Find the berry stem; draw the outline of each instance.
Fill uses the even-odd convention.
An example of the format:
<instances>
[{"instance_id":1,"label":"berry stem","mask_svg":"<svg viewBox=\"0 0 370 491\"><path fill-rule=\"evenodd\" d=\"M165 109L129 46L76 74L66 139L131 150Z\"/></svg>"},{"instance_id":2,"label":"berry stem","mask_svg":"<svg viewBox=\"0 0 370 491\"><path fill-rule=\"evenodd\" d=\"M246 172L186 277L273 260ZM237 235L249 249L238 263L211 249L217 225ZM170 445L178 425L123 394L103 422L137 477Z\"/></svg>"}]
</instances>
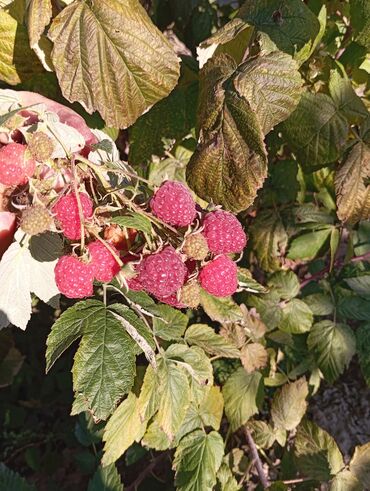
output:
<instances>
[{"instance_id":1,"label":"berry stem","mask_svg":"<svg viewBox=\"0 0 370 491\"><path fill-rule=\"evenodd\" d=\"M84 215L83 210L81 202L77 184L77 175L75 163L74 158L74 156L72 156L71 161L71 165L72 169L73 177L72 183L74 192L76 197L79 215L80 222L81 236L81 252L83 252L85 248L85 236Z\"/></svg>"},{"instance_id":2,"label":"berry stem","mask_svg":"<svg viewBox=\"0 0 370 491\"><path fill-rule=\"evenodd\" d=\"M92 230L90 230L90 231L95 238L101 242L112 255L121 268L122 266L123 268L124 264L116 253L110 245L95 232Z\"/></svg>"}]
</instances>

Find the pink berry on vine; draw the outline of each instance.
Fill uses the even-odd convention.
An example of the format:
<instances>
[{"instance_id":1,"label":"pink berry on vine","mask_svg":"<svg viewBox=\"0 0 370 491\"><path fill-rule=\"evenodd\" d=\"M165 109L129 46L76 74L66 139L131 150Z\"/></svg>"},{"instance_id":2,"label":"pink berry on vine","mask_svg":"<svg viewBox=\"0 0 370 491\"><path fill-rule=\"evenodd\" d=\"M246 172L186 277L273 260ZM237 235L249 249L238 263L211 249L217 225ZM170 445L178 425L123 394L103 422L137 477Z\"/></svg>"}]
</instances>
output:
<instances>
[{"instance_id":1,"label":"pink berry on vine","mask_svg":"<svg viewBox=\"0 0 370 491\"><path fill-rule=\"evenodd\" d=\"M217 297L225 297L233 294L237 289L238 284L237 275L237 266L228 256L223 255L214 259L205 266L202 269L199 276L199 280L202 287L209 293Z\"/></svg>"},{"instance_id":2,"label":"pink berry on vine","mask_svg":"<svg viewBox=\"0 0 370 491\"><path fill-rule=\"evenodd\" d=\"M247 241L247 237L239 221L233 214L226 211L219 210L208 213L205 217L203 223L204 228L203 233L207 240L208 246L210 250L213 254L220 254L237 253L242 251L246 245Z\"/></svg>"},{"instance_id":3,"label":"pink berry on vine","mask_svg":"<svg viewBox=\"0 0 370 491\"><path fill-rule=\"evenodd\" d=\"M150 203L153 214L166 223L178 227L188 226L194 221L196 214L196 210L195 203L190 192L182 182L173 181L166 181L159 188L154 195Z\"/></svg>"},{"instance_id":4,"label":"pink berry on vine","mask_svg":"<svg viewBox=\"0 0 370 491\"><path fill-rule=\"evenodd\" d=\"M137 265L138 276L138 280L146 291L157 297L167 297L179 290L184 283L187 276L187 269L180 256L172 246L168 246L159 252L145 256L139 265Z\"/></svg>"},{"instance_id":5,"label":"pink berry on vine","mask_svg":"<svg viewBox=\"0 0 370 491\"><path fill-rule=\"evenodd\" d=\"M52 209L62 229L65 236L66 237L71 240L79 240L81 237L81 224L79 214L77 199L75 193L72 192L59 199ZM90 219L93 213L93 203L89 196L85 193L79 193L80 200L84 217L86 220Z\"/></svg>"},{"instance_id":6,"label":"pink berry on vine","mask_svg":"<svg viewBox=\"0 0 370 491\"><path fill-rule=\"evenodd\" d=\"M84 263L74 256L62 256L58 261L55 267L55 279L57 287L62 294L69 298L84 298L93 295L93 288L94 272L93 267L89 264Z\"/></svg>"},{"instance_id":7,"label":"pink berry on vine","mask_svg":"<svg viewBox=\"0 0 370 491\"><path fill-rule=\"evenodd\" d=\"M101 282L110 282L114 277L120 271L120 267L116 260L112 254L104 244L97 240L98 241L91 242L87 247L91 257L90 265L92 266L95 278ZM117 256L119 256L118 251L113 247L115 246L110 245L110 248L114 251Z\"/></svg>"},{"instance_id":8,"label":"pink berry on vine","mask_svg":"<svg viewBox=\"0 0 370 491\"><path fill-rule=\"evenodd\" d=\"M35 171L36 163L27 150L27 146L17 143L10 143L0 148L0 183L9 186L13 186L25 184L27 183L29 177L31 177Z\"/></svg>"}]
</instances>

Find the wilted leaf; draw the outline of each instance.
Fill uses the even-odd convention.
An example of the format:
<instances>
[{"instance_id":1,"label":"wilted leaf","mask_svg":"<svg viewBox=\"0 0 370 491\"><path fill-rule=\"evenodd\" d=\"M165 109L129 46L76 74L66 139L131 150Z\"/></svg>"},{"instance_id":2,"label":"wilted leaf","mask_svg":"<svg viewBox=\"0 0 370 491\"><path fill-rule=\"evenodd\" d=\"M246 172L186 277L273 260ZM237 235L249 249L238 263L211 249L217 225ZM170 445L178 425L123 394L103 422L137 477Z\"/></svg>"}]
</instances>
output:
<instances>
[{"instance_id":1,"label":"wilted leaf","mask_svg":"<svg viewBox=\"0 0 370 491\"><path fill-rule=\"evenodd\" d=\"M262 384L262 375L258 372L248 374L244 368L239 368L230 376L223 387L222 391L224 399L225 408L225 412L233 430L234 431L247 422L254 414L258 413L259 409Z\"/></svg>"},{"instance_id":2,"label":"wilted leaf","mask_svg":"<svg viewBox=\"0 0 370 491\"><path fill-rule=\"evenodd\" d=\"M332 99L332 98L325 94L313 94L307 92L302 97L296 109L291 115L283 124L283 128L288 141L293 150L296 154L299 162L307 172L311 172L322 167L326 164L334 161L338 159L348 133L348 123Z\"/></svg>"},{"instance_id":3,"label":"wilted leaf","mask_svg":"<svg viewBox=\"0 0 370 491\"><path fill-rule=\"evenodd\" d=\"M249 343L244 346L241 350L240 358L243 366L248 373L250 373L267 365L268 358L268 354L264 346L258 343Z\"/></svg>"},{"instance_id":4,"label":"wilted leaf","mask_svg":"<svg viewBox=\"0 0 370 491\"><path fill-rule=\"evenodd\" d=\"M104 467L99 466L97 470L92 478L89 483L87 491L123 491L123 485L119 474L114 464Z\"/></svg>"},{"instance_id":5,"label":"wilted leaf","mask_svg":"<svg viewBox=\"0 0 370 491\"><path fill-rule=\"evenodd\" d=\"M323 373L325 378L332 384L349 364L356 350L356 340L351 328L344 324L336 324L330 320L324 320L313 325L310 333L307 339L307 343L308 347L313 353L320 369Z\"/></svg>"},{"instance_id":6,"label":"wilted leaf","mask_svg":"<svg viewBox=\"0 0 370 491\"><path fill-rule=\"evenodd\" d=\"M31 48L37 47L41 37L50 21L52 16L52 5L51 0L31 0L28 7L27 26L28 31L29 41Z\"/></svg>"},{"instance_id":7,"label":"wilted leaf","mask_svg":"<svg viewBox=\"0 0 370 491\"><path fill-rule=\"evenodd\" d=\"M115 411L105 427L103 439L105 443L104 448L104 454L102 460L102 465L105 466L113 463L136 441L140 441L144 434L147 422L141 422L138 410L138 401L136 397L133 393L129 393L127 398L121 403Z\"/></svg>"},{"instance_id":8,"label":"wilted leaf","mask_svg":"<svg viewBox=\"0 0 370 491\"><path fill-rule=\"evenodd\" d=\"M307 407L306 397L308 396L308 385L305 378L301 378L294 382L286 384L275 393L271 410L271 415L275 426L289 431L294 429L300 422L306 411Z\"/></svg>"},{"instance_id":9,"label":"wilted leaf","mask_svg":"<svg viewBox=\"0 0 370 491\"><path fill-rule=\"evenodd\" d=\"M216 483L216 474L221 464L224 451L224 444L221 435L214 431L208 434L201 430L196 430L183 438L180 442L176 450L173 466L176 471L175 478L175 482L176 486L179 491L211 491Z\"/></svg>"},{"instance_id":10,"label":"wilted leaf","mask_svg":"<svg viewBox=\"0 0 370 491\"><path fill-rule=\"evenodd\" d=\"M216 334L213 328L205 324L193 324L187 329L184 340L189 344L198 346L208 353L228 358L239 358L240 353L236 346L230 342L224 337Z\"/></svg>"},{"instance_id":11,"label":"wilted leaf","mask_svg":"<svg viewBox=\"0 0 370 491\"><path fill-rule=\"evenodd\" d=\"M299 470L306 476L321 482L328 481L343 468L344 464L340 450L332 437L325 431L310 421L304 421L298 428L297 434L295 440L295 453Z\"/></svg>"},{"instance_id":12,"label":"wilted leaf","mask_svg":"<svg viewBox=\"0 0 370 491\"><path fill-rule=\"evenodd\" d=\"M338 217L343 221L352 224L362 220L366 220L370 218L370 186L367 184L370 177L370 148L365 144L359 141L352 149L344 163L336 172L335 185L337 197Z\"/></svg>"},{"instance_id":13,"label":"wilted leaf","mask_svg":"<svg viewBox=\"0 0 370 491\"><path fill-rule=\"evenodd\" d=\"M260 56L244 63L238 67L238 73L234 80L235 88L249 103L251 107L256 113L261 126L265 135L275 126L286 119L297 106L301 95L301 89L303 81L299 73L297 63L288 55L279 51L275 51L264 56Z\"/></svg>"},{"instance_id":14,"label":"wilted leaf","mask_svg":"<svg viewBox=\"0 0 370 491\"><path fill-rule=\"evenodd\" d=\"M151 106L169 94L176 84L179 74L179 62L169 43L152 22L144 9L137 0L105 0L90 4L83 2L74 2L63 9L61 13L55 18L49 31L49 37L54 43L52 58L63 94L70 102L79 101L89 113L98 110L108 125L122 128L130 125Z\"/></svg>"},{"instance_id":15,"label":"wilted leaf","mask_svg":"<svg viewBox=\"0 0 370 491\"><path fill-rule=\"evenodd\" d=\"M30 78L34 74L43 72L44 69L35 54L29 46L27 31L25 27L17 21L9 14L0 8L0 43L1 47L0 60L0 80L1 80L11 85L15 85Z\"/></svg>"},{"instance_id":16,"label":"wilted leaf","mask_svg":"<svg viewBox=\"0 0 370 491\"><path fill-rule=\"evenodd\" d=\"M263 138L263 134L256 116L246 99L241 96L232 88L225 90L222 85L233 73L236 68L235 64L231 58L223 55L219 55L208 62L201 71L200 80L201 86L199 115L200 134L198 147L191 158L187 167L187 181L197 195L206 200L215 202L235 212L245 209L253 203L258 190L262 185L267 173L267 158ZM217 98L216 103L212 99L212 107L208 106L209 98L214 94Z\"/></svg>"},{"instance_id":17,"label":"wilted leaf","mask_svg":"<svg viewBox=\"0 0 370 491\"><path fill-rule=\"evenodd\" d=\"M355 451L350 463L350 470L362 484L367 489L370 485L370 443L367 443L361 446L356 446Z\"/></svg>"},{"instance_id":18,"label":"wilted leaf","mask_svg":"<svg viewBox=\"0 0 370 491\"><path fill-rule=\"evenodd\" d=\"M260 267L268 272L273 272L280 268L281 264L281 258L285 251L288 241L288 236L280 216L278 212L273 210L262 210L252 224L249 230L253 248L256 253Z\"/></svg>"}]
</instances>

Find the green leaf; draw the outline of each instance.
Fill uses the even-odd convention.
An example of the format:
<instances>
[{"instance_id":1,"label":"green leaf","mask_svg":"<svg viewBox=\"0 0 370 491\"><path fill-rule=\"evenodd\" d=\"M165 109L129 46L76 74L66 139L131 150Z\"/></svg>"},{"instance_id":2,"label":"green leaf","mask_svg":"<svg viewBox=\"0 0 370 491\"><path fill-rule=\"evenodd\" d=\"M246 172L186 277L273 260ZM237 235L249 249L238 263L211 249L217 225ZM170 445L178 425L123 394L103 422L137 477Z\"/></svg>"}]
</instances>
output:
<instances>
[{"instance_id":1,"label":"green leaf","mask_svg":"<svg viewBox=\"0 0 370 491\"><path fill-rule=\"evenodd\" d=\"M327 380L332 384L349 364L356 350L356 340L352 330L346 324L336 324L330 320L324 320L313 325L310 333L307 339L307 343L309 350L313 352L319 367Z\"/></svg>"},{"instance_id":2,"label":"green leaf","mask_svg":"<svg viewBox=\"0 0 370 491\"><path fill-rule=\"evenodd\" d=\"M287 333L296 334L300 334L306 332L310 330L313 322L313 315L310 309L306 303L301 300L297 299L293 299L282 307L282 316L278 326L280 330Z\"/></svg>"},{"instance_id":3,"label":"green leaf","mask_svg":"<svg viewBox=\"0 0 370 491\"><path fill-rule=\"evenodd\" d=\"M354 454L352 458L349 466L350 470L361 483L365 487L363 488L368 488L370 485L370 443L367 443L361 446L356 446Z\"/></svg>"},{"instance_id":4,"label":"green leaf","mask_svg":"<svg viewBox=\"0 0 370 491\"><path fill-rule=\"evenodd\" d=\"M155 418L152 423L148 427L145 433L141 442L145 446L158 451L163 451L175 447L177 443L176 439L171 441L161 428Z\"/></svg>"},{"instance_id":5,"label":"green leaf","mask_svg":"<svg viewBox=\"0 0 370 491\"><path fill-rule=\"evenodd\" d=\"M310 421L304 421L298 428L295 443L295 454L297 461L297 465L300 471L306 476L312 479L322 482L328 481L344 467L343 459L340 450L332 437L325 431Z\"/></svg>"},{"instance_id":6,"label":"green leaf","mask_svg":"<svg viewBox=\"0 0 370 491\"><path fill-rule=\"evenodd\" d=\"M103 422L96 424L92 416L88 411L80 413L78 419L75 426L74 434L80 444L86 447L88 447L94 444L101 442L103 434L104 426Z\"/></svg>"},{"instance_id":7,"label":"green leaf","mask_svg":"<svg viewBox=\"0 0 370 491\"><path fill-rule=\"evenodd\" d=\"M233 301L231 297L227 297L221 298L208 294L205 290L201 289L201 304L204 310L209 317L213 320L221 323L224 322L235 322L242 319L243 315L241 310L239 306Z\"/></svg>"},{"instance_id":8,"label":"green leaf","mask_svg":"<svg viewBox=\"0 0 370 491\"><path fill-rule=\"evenodd\" d=\"M123 485L119 474L114 464L104 467L99 466L92 479L90 480L87 491L123 491Z\"/></svg>"},{"instance_id":9,"label":"green leaf","mask_svg":"<svg viewBox=\"0 0 370 491\"><path fill-rule=\"evenodd\" d=\"M333 302L330 296L322 293L317 293L306 296L303 300L309 307L312 312L315 316L326 316L332 314L334 310Z\"/></svg>"},{"instance_id":10,"label":"green leaf","mask_svg":"<svg viewBox=\"0 0 370 491\"><path fill-rule=\"evenodd\" d=\"M180 442L175 454L173 465L176 472L175 477L175 481L176 489L180 491L211 491L216 483L216 474L221 464L224 451L224 444L221 435L214 431L208 434L201 430L196 430L183 438Z\"/></svg>"},{"instance_id":11,"label":"green leaf","mask_svg":"<svg viewBox=\"0 0 370 491\"><path fill-rule=\"evenodd\" d=\"M28 39L27 30L24 26L16 21L13 17L0 8L0 44L2 47L0 55L0 79L10 85L16 85L32 77L33 74L41 73L44 69L35 54L30 48Z\"/></svg>"},{"instance_id":12,"label":"green leaf","mask_svg":"<svg viewBox=\"0 0 370 491\"><path fill-rule=\"evenodd\" d=\"M3 463L0 463L0 489L7 491L36 491L36 488L32 485L27 483L27 481L20 476L20 475L6 467Z\"/></svg>"},{"instance_id":13,"label":"green leaf","mask_svg":"<svg viewBox=\"0 0 370 491\"><path fill-rule=\"evenodd\" d=\"M240 353L236 346L231 343L228 339L218 334L216 334L213 328L205 324L192 324L187 330L184 338L187 343L191 345L196 345L200 347L209 354L221 356L227 358L239 358Z\"/></svg>"},{"instance_id":14,"label":"green leaf","mask_svg":"<svg viewBox=\"0 0 370 491\"><path fill-rule=\"evenodd\" d=\"M51 0L31 0L28 7L27 20L27 26L30 46L33 48L38 46L40 39L51 19L52 15L52 5Z\"/></svg>"},{"instance_id":15,"label":"green leaf","mask_svg":"<svg viewBox=\"0 0 370 491\"><path fill-rule=\"evenodd\" d=\"M141 231L150 235L152 232L151 223L149 219L143 215L131 213L131 214L123 216L119 216L112 218L111 222L115 223L124 228L132 228Z\"/></svg>"},{"instance_id":16,"label":"green leaf","mask_svg":"<svg viewBox=\"0 0 370 491\"><path fill-rule=\"evenodd\" d=\"M292 271L278 271L272 275L268 281L267 286L275 291L279 295L281 299L286 300L290 300L298 295L300 291L300 286L298 278L296 274Z\"/></svg>"},{"instance_id":17,"label":"green leaf","mask_svg":"<svg viewBox=\"0 0 370 491\"><path fill-rule=\"evenodd\" d=\"M350 295L339 299L337 303L337 309L338 315L347 319L357 320L361 320L370 321L370 312L369 308L368 299L363 298L355 295Z\"/></svg>"},{"instance_id":18,"label":"green leaf","mask_svg":"<svg viewBox=\"0 0 370 491\"><path fill-rule=\"evenodd\" d=\"M307 406L306 398L308 395L308 385L305 378L301 378L294 382L286 384L275 393L271 410L271 414L275 427L284 429L290 431L297 427L306 412Z\"/></svg>"},{"instance_id":19,"label":"green leaf","mask_svg":"<svg viewBox=\"0 0 370 491\"><path fill-rule=\"evenodd\" d=\"M370 387L370 324L366 324L359 327L356 331L357 353L359 360L362 373L367 383Z\"/></svg>"},{"instance_id":20,"label":"green leaf","mask_svg":"<svg viewBox=\"0 0 370 491\"><path fill-rule=\"evenodd\" d=\"M303 81L299 73L297 63L288 55L279 51L275 51L264 56L260 56L244 63L238 67L238 73L233 81L236 89L249 103L252 109L256 114L264 133L267 134L274 126L288 118L298 104L301 94Z\"/></svg>"},{"instance_id":21,"label":"green leaf","mask_svg":"<svg viewBox=\"0 0 370 491\"><path fill-rule=\"evenodd\" d=\"M238 268L238 283L239 287L243 288L243 290L254 293L267 293L267 288L260 284L252 277L252 273L246 268Z\"/></svg>"},{"instance_id":22,"label":"green leaf","mask_svg":"<svg viewBox=\"0 0 370 491\"><path fill-rule=\"evenodd\" d=\"M328 95L320 93L314 94L306 92L302 97L296 109L291 115L283 124L283 129L290 146L296 154L299 162L307 172L311 172L322 167L326 164L337 160L340 156L341 150L346 140L348 129L348 123L332 99Z\"/></svg>"},{"instance_id":23,"label":"green leaf","mask_svg":"<svg viewBox=\"0 0 370 491\"><path fill-rule=\"evenodd\" d=\"M208 61L200 73L200 81L201 85L199 115L200 135L198 147L189 161L186 174L189 185L201 198L223 205L227 209L236 212L243 210L252 204L267 174L267 158L263 138L263 134L256 116L246 99L242 97L232 88L225 90L222 85L232 75L236 68L234 61L225 55L220 55ZM217 95L216 101L212 101L212 107L209 106L209 97Z\"/></svg>"},{"instance_id":24,"label":"green leaf","mask_svg":"<svg viewBox=\"0 0 370 491\"><path fill-rule=\"evenodd\" d=\"M310 260L316 257L324 246L328 240L331 235L333 229L332 225L315 231L309 232L304 233L293 239L290 245L288 254L288 258L295 260L298 259L306 260Z\"/></svg>"},{"instance_id":25,"label":"green leaf","mask_svg":"<svg viewBox=\"0 0 370 491\"><path fill-rule=\"evenodd\" d=\"M162 358L158 368L158 376L161 383L160 388L158 412L155 419L170 440L173 440L182 423L186 413L187 408L190 402L190 388L188 379L184 368L168 361L166 358Z\"/></svg>"},{"instance_id":26,"label":"green leaf","mask_svg":"<svg viewBox=\"0 0 370 491\"><path fill-rule=\"evenodd\" d=\"M135 344L122 326L121 322L100 302L100 308L93 307L88 313L90 314L94 311L83 324L83 336L78 349L75 355L73 369L73 384L75 392L83 394L90 408L98 419L105 419L111 414L120 398L131 389L134 380L135 370ZM55 335L61 337L60 329L63 329L63 324L59 324L55 329ZM72 316L68 319L73 326L75 321ZM81 328L80 312L78 324ZM61 354L61 348L57 353Z\"/></svg>"},{"instance_id":27,"label":"green leaf","mask_svg":"<svg viewBox=\"0 0 370 491\"><path fill-rule=\"evenodd\" d=\"M259 264L262 269L268 272L273 272L280 268L281 264L281 258L285 251L288 241L288 237L280 216L277 211L269 210L262 210L253 222L249 230L253 248L256 253Z\"/></svg>"},{"instance_id":28,"label":"green leaf","mask_svg":"<svg viewBox=\"0 0 370 491\"><path fill-rule=\"evenodd\" d=\"M353 26L355 34L355 38L358 43L364 46L369 50L370 48L370 8L369 4L367 0L350 0L350 7L351 23Z\"/></svg>"},{"instance_id":29,"label":"green leaf","mask_svg":"<svg viewBox=\"0 0 370 491\"><path fill-rule=\"evenodd\" d=\"M102 465L105 466L114 463L135 441L139 442L145 433L146 423L141 421L138 409L138 401L136 397L133 393L129 393L127 398L121 403L115 411L105 427L103 439L105 443L104 448L104 454L102 460Z\"/></svg>"},{"instance_id":30,"label":"green leaf","mask_svg":"<svg viewBox=\"0 0 370 491\"><path fill-rule=\"evenodd\" d=\"M363 119L367 118L369 114L364 104L359 96L355 92L349 79L340 75L339 71L335 70L330 71L329 87L330 95L338 108L348 120L351 124L360 123Z\"/></svg>"},{"instance_id":31,"label":"green leaf","mask_svg":"<svg viewBox=\"0 0 370 491\"><path fill-rule=\"evenodd\" d=\"M248 306L255 307L263 322L269 330L273 330L278 326L281 321L282 317L282 310L280 306L280 297L278 293L273 290L262 297L258 297L254 295L248 296Z\"/></svg>"},{"instance_id":32,"label":"green leaf","mask_svg":"<svg viewBox=\"0 0 370 491\"><path fill-rule=\"evenodd\" d=\"M52 59L64 97L71 102L79 101L90 114L98 109L108 126L123 128L135 122L138 117L154 104L168 95L176 84L179 74L179 62L170 44L152 22L144 9L137 0L106 0L96 3L74 2L67 6L54 20L48 34L53 43Z\"/></svg>"},{"instance_id":33,"label":"green leaf","mask_svg":"<svg viewBox=\"0 0 370 491\"><path fill-rule=\"evenodd\" d=\"M248 423L248 427L252 432L253 438L257 446L266 449L270 448L274 443L276 439L274 429L268 424L262 420L253 420Z\"/></svg>"},{"instance_id":34,"label":"green leaf","mask_svg":"<svg viewBox=\"0 0 370 491\"><path fill-rule=\"evenodd\" d=\"M353 474L352 472L346 469L341 470L334 478L330 484L329 491L362 491L363 489L360 483Z\"/></svg>"},{"instance_id":35,"label":"green leaf","mask_svg":"<svg viewBox=\"0 0 370 491\"><path fill-rule=\"evenodd\" d=\"M224 399L225 409L225 413L234 432L241 426L245 424L254 414L258 413L261 400L262 377L260 373L256 372L249 374L243 368L239 368L230 376L223 387L222 391Z\"/></svg>"},{"instance_id":36,"label":"green leaf","mask_svg":"<svg viewBox=\"0 0 370 491\"><path fill-rule=\"evenodd\" d=\"M187 326L189 320L187 316L178 310L170 307L166 305L158 305L156 311L156 315L159 315L153 319L153 330L155 335L165 340L176 340L180 339L183 335Z\"/></svg>"},{"instance_id":37,"label":"green leaf","mask_svg":"<svg viewBox=\"0 0 370 491\"><path fill-rule=\"evenodd\" d=\"M361 220L366 220L370 218L370 186L367 184L370 177L370 149L366 144L359 142L353 147L343 165L337 170L335 178L335 186L337 198L337 212L339 219L350 224L356 223Z\"/></svg>"},{"instance_id":38,"label":"green leaf","mask_svg":"<svg viewBox=\"0 0 370 491\"><path fill-rule=\"evenodd\" d=\"M242 488L238 484L230 468L226 463L222 463L218 471L217 476L217 482L216 491L238 491Z\"/></svg>"},{"instance_id":39,"label":"green leaf","mask_svg":"<svg viewBox=\"0 0 370 491\"><path fill-rule=\"evenodd\" d=\"M164 142L168 140L175 142L186 136L194 128L195 124L198 90L198 84L196 81L186 86L176 88L169 96L158 103L147 113L141 116L130 129L129 133L130 137L129 162L134 165L145 164L150 162L153 156L162 157L165 155L166 146Z\"/></svg>"},{"instance_id":40,"label":"green leaf","mask_svg":"<svg viewBox=\"0 0 370 491\"><path fill-rule=\"evenodd\" d=\"M263 47L272 50L276 48L293 56L297 55L302 48L308 43L314 43L319 32L320 26L317 18L307 6L299 0L260 0L256 2L253 0L247 0L243 4L239 12L238 16L255 26L257 30L264 34L262 41Z\"/></svg>"}]
</instances>

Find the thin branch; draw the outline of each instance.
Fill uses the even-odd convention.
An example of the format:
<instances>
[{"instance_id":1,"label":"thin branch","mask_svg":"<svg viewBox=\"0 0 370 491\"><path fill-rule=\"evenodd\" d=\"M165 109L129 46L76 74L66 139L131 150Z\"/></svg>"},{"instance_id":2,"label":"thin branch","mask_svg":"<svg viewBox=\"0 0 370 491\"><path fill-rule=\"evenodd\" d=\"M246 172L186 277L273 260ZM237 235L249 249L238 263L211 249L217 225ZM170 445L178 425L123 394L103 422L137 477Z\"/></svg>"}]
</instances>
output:
<instances>
[{"instance_id":1,"label":"thin branch","mask_svg":"<svg viewBox=\"0 0 370 491\"><path fill-rule=\"evenodd\" d=\"M255 464L256 469L258 473L259 478L262 485L263 489L267 489L269 486L268 476L266 476L261 460L259 456L257 448L250 431L247 427L244 427L244 431L248 444L250 451L251 457Z\"/></svg>"},{"instance_id":2,"label":"thin branch","mask_svg":"<svg viewBox=\"0 0 370 491\"><path fill-rule=\"evenodd\" d=\"M157 465L163 461L168 457L168 453L167 452L163 452L153 459L144 469L138 476L133 483L132 482L129 486L125 487L125 491L136 491L142 482L150 475L152 475L154 470Z\"/></svg>"}]
</instances>

